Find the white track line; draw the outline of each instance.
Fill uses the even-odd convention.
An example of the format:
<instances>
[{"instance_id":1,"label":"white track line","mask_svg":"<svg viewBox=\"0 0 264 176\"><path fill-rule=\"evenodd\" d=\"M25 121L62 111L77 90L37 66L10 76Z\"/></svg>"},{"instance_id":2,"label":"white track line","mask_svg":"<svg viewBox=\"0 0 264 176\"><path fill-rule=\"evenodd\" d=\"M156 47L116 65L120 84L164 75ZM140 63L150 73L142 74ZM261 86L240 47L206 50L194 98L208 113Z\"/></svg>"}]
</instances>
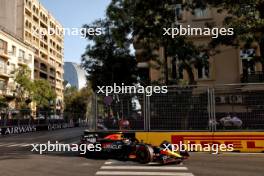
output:
<instances>
[{"instance_id":1,"label":"white track line","mask_svg":"<svg viewBox=\"0 0 264 176\"><path fill-rule=\"evenodd\" d=\"M15 145L17 143L2 143L1 142L0 147L7 147L11 145Z\"/></svg>"},{"instance_id":2,"label":"white track line","mask_svg":"<svg viewBox=\"0 0 264 176\"><path fill-rule=\"evenodd\" d=\"M31 146L31 144L23 143L0 143L0 147L26 147Z\"/></svg>"},{"instance_id":3,"label":"white track line","mask_svg":"<svg viewBox=\"0 0 264 176\"><path fill-rule=\"evenodd\" d=\"M126 175L131 176L129 175L136 176L195 176L191 173L182 173L176 172L178 173L174 172L137 172L121 171L100 171L96 172L96 175L115 175L113 176L122 175Z\"/></svg>"},{"instance_id":4,"label":"white track line","mask_svg":"<svg viewBox=\"0 0 264 176\"><path fill-rule=\"evenodd\" d=\"M114 163L110 161L106 161L104 164L106 165L110 165Z\"/></svg>"},{"instance_id":5,"label":"white track line","mask_svg":"<svg viewBox=\"0 0 264 176\"><path fill-rule=\"evenodd\" d=\"M159 167L153 166L101 166L101 169L116 170L188 170L187 167L171 167L163 166Z\"/></svg>"},{"instance_id":6,"label":"white track line","mask_svg":"<svg viewBox=\"0 0 264 176\"><path fill-rule=\"evenodd\" d=\"M6 147L21 147L27 143L16 143L18 144L13 144Z\"/></svg>"}]
</instances>

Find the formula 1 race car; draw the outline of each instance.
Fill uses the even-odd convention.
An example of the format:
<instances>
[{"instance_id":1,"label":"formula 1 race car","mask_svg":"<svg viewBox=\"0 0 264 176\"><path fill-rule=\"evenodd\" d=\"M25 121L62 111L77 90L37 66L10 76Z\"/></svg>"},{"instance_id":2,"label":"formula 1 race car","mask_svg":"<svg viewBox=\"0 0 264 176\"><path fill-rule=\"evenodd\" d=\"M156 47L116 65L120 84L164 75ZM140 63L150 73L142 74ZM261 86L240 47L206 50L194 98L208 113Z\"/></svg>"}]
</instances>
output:
<instances>
[{"instance_id":1,"label":"formula 1 race car","mask_svg":"<svg viewBox=\"0 0 264 176\"><path fill-rule=\"evenodd\" d=\"M95 132L87 132L82 136L80 144L84 144L88 145L91 144L96 145L100 145L101 150L93 151L87 151L85 155L87 157L94 157L98 158L98 157L115 159L124 160L129 160L138 162L144 164L151 162L156 162L160 164L164 164L175 163L179 164L189 157L188 151L179 152L175 152L171 150L165 149L164 144L169 144L165 140L159 147L148 144L143 143L138 141L133 135L129 134L125 134L121 132L100 134Z\"/></svg>"}]
</instances>

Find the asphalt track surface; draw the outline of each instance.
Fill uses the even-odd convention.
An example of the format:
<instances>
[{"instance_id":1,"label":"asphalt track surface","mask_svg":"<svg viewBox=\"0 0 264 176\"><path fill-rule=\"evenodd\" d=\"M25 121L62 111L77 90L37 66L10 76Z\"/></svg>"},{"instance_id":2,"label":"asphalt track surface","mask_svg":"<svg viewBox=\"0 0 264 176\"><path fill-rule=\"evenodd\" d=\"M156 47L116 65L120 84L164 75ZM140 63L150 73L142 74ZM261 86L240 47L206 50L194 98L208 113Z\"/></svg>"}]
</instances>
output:
<instances>
[{"instance_id":1,"label":"asphalt track surface","mask_svg":"<svg viewBox=\"0 0 264 176\"><path fill-rule=\"evenodd\" d=\"M54 152L41 155L35 152L31 152L32 148L30 144L45 143L48 141L72 144L78 142L84 129L82 128L72 128L48 132L26 133L26 134L3 136L0 137L0 176L73 176L114 175L116 176L121 175L128 176L132 175L173 176L264 176L264 154L241 154L231 153L214 155L207 153L191 153L191 158L180 165L172 165L160 166L155 163L151 163L144 165L129 161L126 162L109 159L89 159L78 156L78 153L74 152Z\"/></svg>"}]
</instances>

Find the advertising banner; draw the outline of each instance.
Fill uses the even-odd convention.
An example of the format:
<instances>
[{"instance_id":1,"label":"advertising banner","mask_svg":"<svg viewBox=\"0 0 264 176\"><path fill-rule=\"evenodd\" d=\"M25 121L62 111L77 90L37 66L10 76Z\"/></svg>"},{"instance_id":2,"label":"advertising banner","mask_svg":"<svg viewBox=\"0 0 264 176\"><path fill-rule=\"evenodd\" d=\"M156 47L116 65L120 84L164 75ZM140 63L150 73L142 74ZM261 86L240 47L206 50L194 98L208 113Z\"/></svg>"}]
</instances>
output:
<instances>
[{"instance_id":1,"label":"advertising banner","mask_svg":"<svg viewBox=\"0 0 264 176\"><path fill-rule=\"evenodd\" d=\"M224 144L225 146L231 145L233 149L232 151L243 152L264 152L264 132L136 132L136 138L141 141L142 140L147 143L155 145L160 145L161 142L166 141L170 142L173 144L177 144L182 143L187 145L198 144L202 146L209 144L211 145L216 144L220 146ZM196 150L199 151L201 150Z\"/></svg>"}]
</instances>

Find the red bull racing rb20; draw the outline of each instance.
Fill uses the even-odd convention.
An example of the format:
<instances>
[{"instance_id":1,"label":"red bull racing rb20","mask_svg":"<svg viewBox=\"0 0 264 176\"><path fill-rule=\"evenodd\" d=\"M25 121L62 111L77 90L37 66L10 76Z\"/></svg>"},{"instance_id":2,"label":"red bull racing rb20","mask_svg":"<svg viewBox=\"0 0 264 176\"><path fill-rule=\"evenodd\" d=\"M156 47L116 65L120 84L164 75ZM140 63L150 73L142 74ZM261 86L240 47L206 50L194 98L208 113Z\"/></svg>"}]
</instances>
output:
<instances>
[{"instance_id":1,"label":"red bull racing rb20","mask_svg":"<svg viewBox=\"0 0 264 176\"><path fill-rule=\"evenodd\" d=\"M133 134L125 133L121 132L105 133L101 133L85 131L83 137L82 135L80 144L84 144L88 145L92 144L95 146L100 146L100 150L91 151L87 151L85 154L86 157L93 158L95 157L116 159L121 160L129 160L141 163L142 164L146 164L152 162L156 162L160 164L167 164L174 163L178 164L182 162L188 158L190 154L186 151L179 152L172 150L167 147L169 143L165 141L159 146L155 146L141 142L136 139Z\"/></svg>"}]
</instances>

